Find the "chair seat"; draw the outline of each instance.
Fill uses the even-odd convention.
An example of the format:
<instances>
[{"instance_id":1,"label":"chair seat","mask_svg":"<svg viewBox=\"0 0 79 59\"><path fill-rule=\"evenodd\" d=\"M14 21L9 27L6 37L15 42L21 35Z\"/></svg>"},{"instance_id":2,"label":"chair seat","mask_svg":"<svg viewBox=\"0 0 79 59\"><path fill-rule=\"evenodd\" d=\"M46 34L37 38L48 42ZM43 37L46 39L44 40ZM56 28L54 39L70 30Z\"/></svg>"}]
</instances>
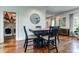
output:
<instances>
[{"instance_id":1,"label":"chair seat","mask_svg":"<svg viewBox=\"0 0 79 59\"><path fill-rule=\"evenodd\" d=\"M48 36L44 36L41 38L45 38L43 39L48 40ZM52 37L49 39L52 40L56 38Z\"/></svg>"},{"instance_id":2,"label":"chair seat","mask_svg":"<svg viewBox=\"0 0 79 59\"><path fill-rule=\"evenodd\" d=\"M29 35L28 38L31 39L37 38L37 37L33 35Z\"/></svg>"},{"instance_id":3,"label":"chair seat","mask_svg":"<svg viewBox=\"0 0 79 59\"><path fill-rule=\"evenodd\" d=\"M55 45L54 41L55 39L56 38L52 37L50 39L50 44ZM41 38L44 38L47 42L48 40L48 36L44 36ZM56 40L57 45L58 47L58 40Z\"/></svg>"}]
</instances>

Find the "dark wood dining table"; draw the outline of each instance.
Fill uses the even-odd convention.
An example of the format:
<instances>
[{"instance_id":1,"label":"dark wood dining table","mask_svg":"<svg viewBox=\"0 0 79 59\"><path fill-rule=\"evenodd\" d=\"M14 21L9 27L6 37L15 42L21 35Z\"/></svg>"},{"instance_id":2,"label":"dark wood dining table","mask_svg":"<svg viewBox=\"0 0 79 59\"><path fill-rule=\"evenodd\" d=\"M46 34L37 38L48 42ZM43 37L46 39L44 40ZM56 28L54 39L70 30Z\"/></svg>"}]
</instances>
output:
<instances>
[{"instance_id":1,"label":"dark wood dining table","mask_svg":"<svg viewBox=\"0 0 79 59\"><path fill-rule=\"evenodd\" d=\"M35 28L37 29L29 29L30 32L31 30L32 34L33 32L35 36L37 36L36 42L34 42L38 44L35 46L40 47L38 46L42 47L45 47L46 43L44 38L41 37L44 36L48 35L49 31L49 28L44 28L42 29L38 28L40 29ZM40 41L41 44L39 44Z\"/></svg>"},{"instance_id":2,"label":"dark wood dining table","mask_svg":"<svg viewBox=\"0 0 79 59\"><path fill-rule=\"evenodd\" d=\"M49 28L45 28L41 29L40 28L38 29L29 29L29 31L33 32L37 37L47 35L49 31Z\"/></svg>"}]
</instances>

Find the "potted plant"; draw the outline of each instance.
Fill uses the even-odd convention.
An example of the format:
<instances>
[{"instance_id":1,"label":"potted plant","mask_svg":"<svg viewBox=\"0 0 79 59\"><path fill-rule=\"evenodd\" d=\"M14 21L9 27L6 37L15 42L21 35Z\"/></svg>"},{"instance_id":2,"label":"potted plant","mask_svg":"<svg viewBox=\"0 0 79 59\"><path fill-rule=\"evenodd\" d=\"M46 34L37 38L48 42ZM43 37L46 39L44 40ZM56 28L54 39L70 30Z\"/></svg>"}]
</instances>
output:
<instances>
[{"instance_id":1,"label":"potted plant","mask_svg":"<svg viewBox=\"0 0 79 59\"><path fill-rule=\"evenodd\" d=\"M79 26L78 26L75 31L74 31L76 35L79 35Z\"/></svg>"}]
</instances>

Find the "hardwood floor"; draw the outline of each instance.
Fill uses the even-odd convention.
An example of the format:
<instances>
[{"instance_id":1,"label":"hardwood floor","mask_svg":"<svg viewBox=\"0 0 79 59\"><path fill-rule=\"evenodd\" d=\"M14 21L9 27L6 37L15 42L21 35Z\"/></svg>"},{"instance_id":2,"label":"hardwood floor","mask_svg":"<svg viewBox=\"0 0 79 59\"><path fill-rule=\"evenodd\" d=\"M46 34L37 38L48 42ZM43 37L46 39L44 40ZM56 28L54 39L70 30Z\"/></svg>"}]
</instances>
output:
<instances>
[{"instance_id":1,"label":"hardwood floor","mask_svg":"<svg viewBox=\"0 0 79 59\"><path fill-rule=\"evenodd\" d=\"M78 53L79 51L79 40L76 39L76 38L64 36L60 36L59 39L60 37L60 43L58 45L58 49L59 53ZM9 41L4 43L5 44L0 44L1 48L0 46L0 52L3 53L24 53L24 47L23 49L24 40L20 41L16 41L15 39L6 39ZM33 48L33 46L28 46L27 53L47 53L48 51L48 49L46 48L42 48L36 49L38 48ZM54 53L55 51L56 50L52 50L51 53Z\"/></svg>"}]
</instances>

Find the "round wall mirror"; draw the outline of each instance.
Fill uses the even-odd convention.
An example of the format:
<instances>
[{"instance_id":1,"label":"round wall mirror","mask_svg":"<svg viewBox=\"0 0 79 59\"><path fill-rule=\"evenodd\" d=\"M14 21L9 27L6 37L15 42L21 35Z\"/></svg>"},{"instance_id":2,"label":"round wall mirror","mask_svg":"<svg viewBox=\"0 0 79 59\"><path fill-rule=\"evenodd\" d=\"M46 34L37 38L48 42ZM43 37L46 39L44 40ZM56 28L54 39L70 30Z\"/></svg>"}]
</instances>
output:
<instances>
[{"instance_id":1,"label":"round wall mirror","mask_svg":"<svg viewBox=\"0 0 79 59\"><path fill-rule=\"evenodd\" d=\"M40 16L37 14L32 14L30 17L30 21L34 24L38 24L40 21Z\"/></svg>"}]
</instances>

